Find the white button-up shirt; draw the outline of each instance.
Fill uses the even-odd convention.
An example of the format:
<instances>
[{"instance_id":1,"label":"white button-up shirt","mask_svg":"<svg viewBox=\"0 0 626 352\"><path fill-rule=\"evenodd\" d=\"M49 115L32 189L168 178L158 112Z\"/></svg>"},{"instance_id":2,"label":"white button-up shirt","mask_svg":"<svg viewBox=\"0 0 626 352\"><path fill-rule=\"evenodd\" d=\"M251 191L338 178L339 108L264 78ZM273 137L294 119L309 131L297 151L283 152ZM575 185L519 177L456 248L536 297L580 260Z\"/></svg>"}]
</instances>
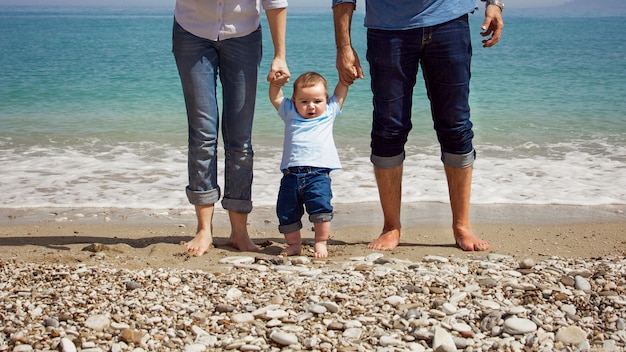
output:
<instances>
[{"instance_id":1,"label":"white button-up shirt","mask_svg":"<svg viewBox=\"0 0 626 352\"><path fill-rule=\"evenodd\" d=\"M177 0L176 2L174 14L176 21L187 31L199 37L216 41L248 35L257 29L260 23L261 9L268 10L287 7L287 0Z\"/></svg>"}]
</instances>

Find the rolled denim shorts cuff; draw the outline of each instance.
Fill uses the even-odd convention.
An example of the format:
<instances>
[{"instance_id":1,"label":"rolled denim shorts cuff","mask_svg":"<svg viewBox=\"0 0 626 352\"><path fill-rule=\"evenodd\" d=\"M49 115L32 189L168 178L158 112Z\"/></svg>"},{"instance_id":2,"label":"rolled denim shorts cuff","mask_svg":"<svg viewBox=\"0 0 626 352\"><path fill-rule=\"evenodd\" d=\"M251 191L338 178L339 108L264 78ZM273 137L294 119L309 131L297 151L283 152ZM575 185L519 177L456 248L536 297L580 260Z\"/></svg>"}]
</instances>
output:
<instances>
[{"instance_id":1,"label":"rolled denim shorts cuff","mask_svg":"<svg viewBox=\"0 0 626 352\"><path fill-rule=\"evenodd\" d=\"M188 199L191 204L202 206L215 204L219 200L220 196L220 190L219 188L207 191L194 191L187 187L186 190L186 194Z\"/></svg>"},{"instance_id":2,"label":"rolled denim shorts cuff","mask_svg":"<svg viewBox=\"0 0 626 352\"><path fill-rule=\"evenodd\" d=\"M301 221L299 221L294 223L286 225L279 225L279 227L278 228L280 233L284 234L293 232L301 229L302 227L303 226Z\"/></svg>"},{"instance_id":3,"label":"rolled denim shorts cuff","mask_svg":"<svg viewBox=\"0 0 626 352\"><path fill-rule=\"evenodd\" d=\"M472 166L476 158L476 151L472 150L471 152L464 154L455 154L443 152L441 158L442 162L447 166L458 168L466 168Z\"/></svg>"},{"instance_id":4,"label":"rolled denim shorts cuff","mask_svg":"<svg viewBox=\"0 0 626 352\"><path fill-rule=\"evenodd\" d=\"M237 213L248 214L252 211L253 206L251 201L245 200L240 200L223 198L221 203L223 208L229 211L232 211Z\"/></svg>"},{"instance_id":5,"label":"rolled denim shorts cuff","mask_svg":"<svg viewBox=\"0 0 626 352\"><path fill-rule=\"evenodd\" d=\"M370 160L375 167L383 169L390 169L401 165L405 158L405 152L403 152L397 156L387 157L383 157L377 156L373 154L370 155Z\"/></svg>"},{"instance_id":6,"label":"rolled denim shorts cuff","mask_svg":"<svg viewBox=\"0 0 626 352\"><path fill-rule=\"evenodd\" d=\"M332 212L330 213L324 213L310 214L309 216L309 220L313 223L330 222L333 218L334 214Z\"/></svg>"}]
</instances>

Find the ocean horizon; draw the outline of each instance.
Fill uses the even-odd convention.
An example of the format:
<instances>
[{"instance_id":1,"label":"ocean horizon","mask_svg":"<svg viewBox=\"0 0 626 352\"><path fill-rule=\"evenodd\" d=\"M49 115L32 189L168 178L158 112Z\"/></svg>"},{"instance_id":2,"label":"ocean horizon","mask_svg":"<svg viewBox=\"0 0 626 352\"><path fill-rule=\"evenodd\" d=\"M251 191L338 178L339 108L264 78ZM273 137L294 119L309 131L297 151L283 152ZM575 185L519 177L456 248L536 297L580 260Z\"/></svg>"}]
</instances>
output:
<instances>
[{"instance_id":1,"label":"ocean horizon","mask_svg":"<svg viewBox=\"0 0 626 352\"><path fill-rule=\"evenodd\" d=\"M0 170L0 208L67 207L190 208L184 190L187 183L187 129L184 103L171 48L172 9L168 8L0 7ZM506 11L504 36L494 48L481 48L480 25L484 17L481 10L470 16L474 52L470 101L478 156L474 166L472 204L547 204L580 205L626 204L626 100L623 93L626 79L626 23L623 16L587 16L542 14L531 11ZM351 86L343 111L335 124L335 136L343 169L332 172L334 204L378 201L378 195L369 156L371 104L362 12L354 14L353 41L367 77ZM403 202L448 202L447 188L421 76L414 91L413 122L404 168ZM255 155L253 197L254 206L274 206L279 184L283 125L267 98L266 76L273 47L264 21L264 58L261 65L254 130ZM324 74L333 88L336 82L334 34L330 9L296 9L288 11L287 60L293 77L310 70ZM291 94L291 84L284 93Z\"/></svg>"}]
</instances>

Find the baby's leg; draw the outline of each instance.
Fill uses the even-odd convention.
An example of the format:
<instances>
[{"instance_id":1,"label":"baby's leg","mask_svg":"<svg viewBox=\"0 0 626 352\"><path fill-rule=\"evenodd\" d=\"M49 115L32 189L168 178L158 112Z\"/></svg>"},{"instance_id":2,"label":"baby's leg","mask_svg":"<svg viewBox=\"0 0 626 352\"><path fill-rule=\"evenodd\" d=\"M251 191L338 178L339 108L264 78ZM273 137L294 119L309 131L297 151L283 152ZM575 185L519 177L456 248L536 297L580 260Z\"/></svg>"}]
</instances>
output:
<instances>
[{"instance_id":1,"label":"baby's leg","mask_svg":"<svg viewBox=\"0 0 626 352\"><path fill-rule=\"evenodd\" d=\"M281 253L282 256L290 256L301 255L302 250L301 241L301 234L299 230L293 232L284 234L287 246Z\"/></svg>"},{"instance_id":2,"label":"baby's leg","mask_svg":"<svg viewBox=\"0 0 626 352\"><path fill-rule=\"evenodd\" d=\"M329 237L330 233L330 220L325 222L320 222L314 223L315 239L315 243L314 247L315 251L315 258L325 258L328 256L327 245L327 241Z\"/></svg>"}]
</instances>

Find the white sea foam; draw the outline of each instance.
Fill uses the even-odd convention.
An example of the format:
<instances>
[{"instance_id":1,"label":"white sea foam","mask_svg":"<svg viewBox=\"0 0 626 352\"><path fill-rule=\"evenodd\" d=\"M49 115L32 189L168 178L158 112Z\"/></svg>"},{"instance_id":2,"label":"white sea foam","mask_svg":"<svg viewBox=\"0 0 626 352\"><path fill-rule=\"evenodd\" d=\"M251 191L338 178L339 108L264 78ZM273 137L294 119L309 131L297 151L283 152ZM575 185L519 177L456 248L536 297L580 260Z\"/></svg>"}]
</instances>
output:
<instances>
[{"instance_id":1,"label":"white sea foam","mask_svg":"<svg viewBox=\"0 0 626 352\"><path fill-rule=\"evenodd\" d=\"M91 142L80 146L16 148L4 145L0 153L0 165L2 172L0 183L0 201L4 207L116 207L139 208L184 208L189 206L183 189L187 185L186 152L184 147L159 146L147 142L120 144L110 146ZM577 205L626 204L626 150L612 150L613 155L607 155L608 151L591 153L573 145L555 147L565 151L555 155L536 155L513 158L496 146L484 147L475 164L472 200L474 204L566 204ZM425 201L447 202L447 187L437 148L433 147L409 151L404 165L403 202ZM332 172L334 203L348 203L379 200L368 151L345 148L339 150L344 169ZM253 201L256 206L275 204L281 174L278 168L281 153L278 147L257 146L253 191Z\"/></svg>"}]
</instances>

